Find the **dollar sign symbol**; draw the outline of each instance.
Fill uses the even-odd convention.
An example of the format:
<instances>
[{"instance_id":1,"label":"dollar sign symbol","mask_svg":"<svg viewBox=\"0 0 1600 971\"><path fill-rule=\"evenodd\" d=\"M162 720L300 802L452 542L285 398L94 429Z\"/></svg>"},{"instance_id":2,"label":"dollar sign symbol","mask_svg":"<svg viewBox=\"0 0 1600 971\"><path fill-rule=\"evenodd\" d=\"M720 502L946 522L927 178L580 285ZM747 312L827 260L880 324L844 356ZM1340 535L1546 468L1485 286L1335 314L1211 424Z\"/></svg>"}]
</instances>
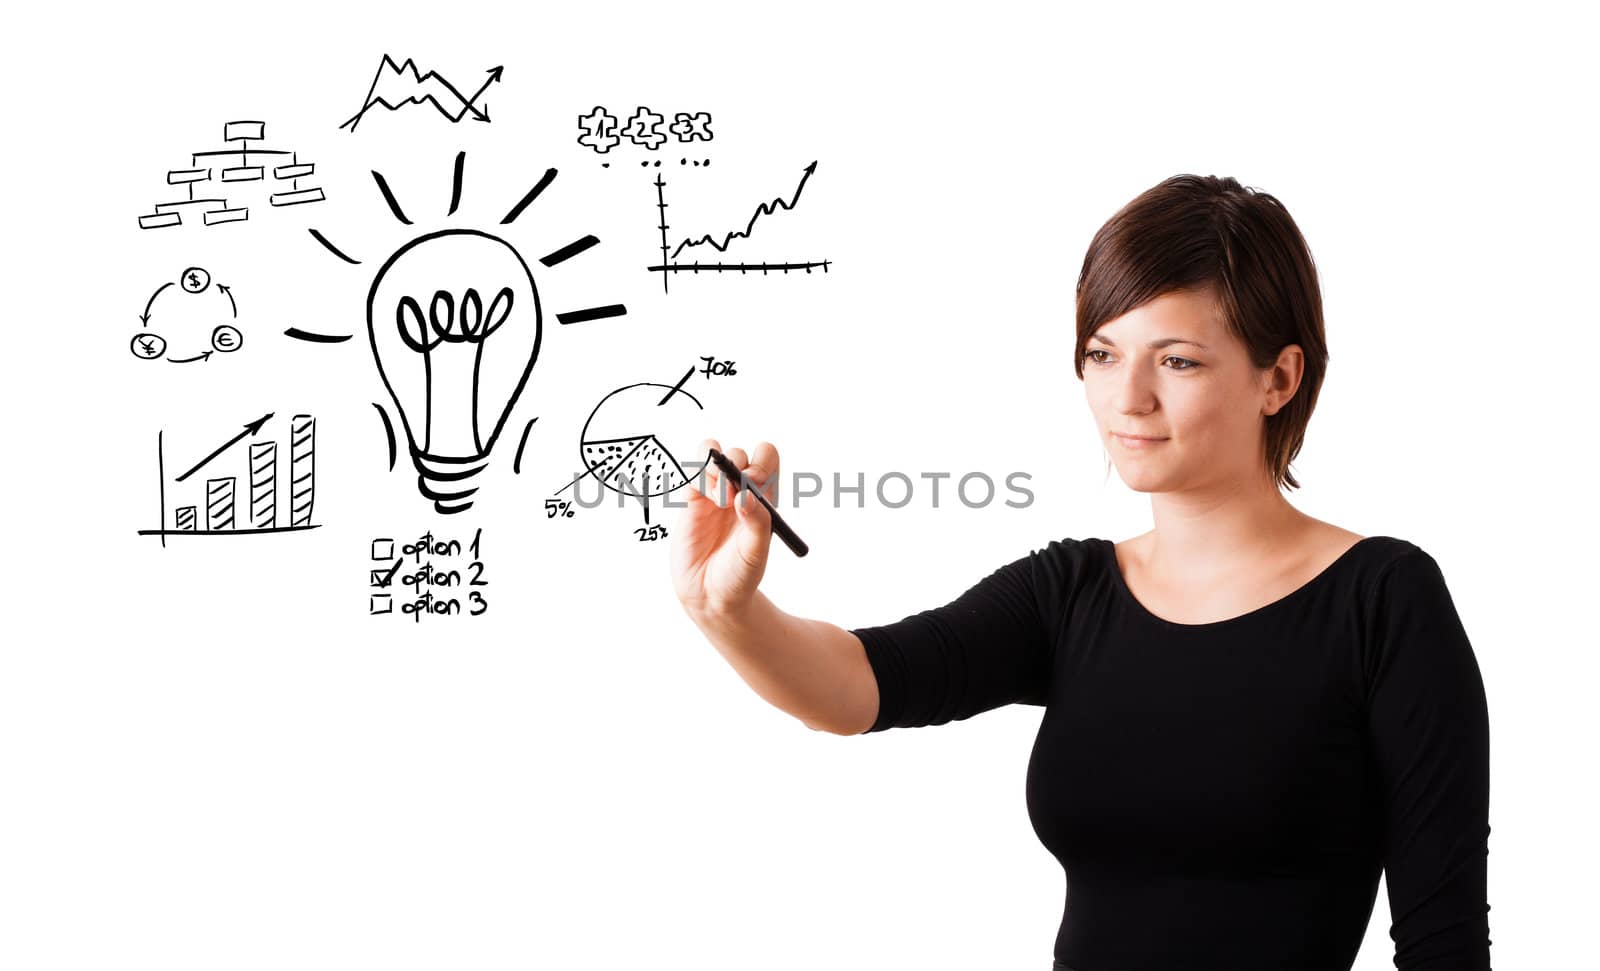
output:
<instances>
[{"instance_id":1,"label":"dollar sign symbol","mask_svg":"<svg viewBox=\"0 0 1600 971\"><path fill-rule=\"evenodd\" d=\"M191 273L189 276L189 282L191 287L197 287L199 283L198 275Z\"/></svg>"}]
</instances>

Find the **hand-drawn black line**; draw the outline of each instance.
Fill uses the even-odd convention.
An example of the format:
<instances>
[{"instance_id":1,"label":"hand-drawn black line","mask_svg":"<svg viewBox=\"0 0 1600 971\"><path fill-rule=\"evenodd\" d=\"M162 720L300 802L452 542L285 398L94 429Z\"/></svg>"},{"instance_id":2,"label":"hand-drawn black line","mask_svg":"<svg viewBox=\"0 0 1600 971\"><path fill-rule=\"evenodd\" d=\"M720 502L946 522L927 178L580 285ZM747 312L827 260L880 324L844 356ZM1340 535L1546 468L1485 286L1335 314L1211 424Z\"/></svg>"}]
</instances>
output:
<instances>
[{"instance_id":1,"label":"hand-drawn black line","mask_svg":"<svg viewBox=\"0 0 1600 971\"><path fill-rule=\"evenodd\" d=\"M521 471L521 465L523 454L527 444L530 432L537 421L539 417L535 417L527 423L520 439L513 465L513 473L519 475Z\"/></svg>"},{"instance_id":2,"label":"hand-drawn black line","mask_svg":"<svg viewBox=\"0 0 1600 971\"><path fill-rule=\"evenodd\" d=\"M553 267L585 251L599 243L598 238L592 235L587 235L539 259L541 263L548 268Z\"/></svg>"},{"instance_id":3,"label":"hand-drawn black line","mask_svg":"<svg viewBox=\"0 0 1600 971\"><path fill-rule=\"evenodd\" d=\"M591 476L612 491L640 498L646 505L649 498L666 494L692 481L655 432L644 432L645 424L662 421L653 411L679 395L702 411L704 407L692 393L665 384L642 382L616 389L606 395L591 412L580 433L579 454L586 471L555 492L556 496ZM639 434L615 435L601 429L639 427ZM652 388L665 390L667 395L657 400ZM603 421L598 419L604 409L608 409Z\"/></svg>"},{"instance_id":4,"label":"hand-drawn black line","mask_svg":"<svg viewBox=\"0 0 1600 971\"><path fill-rule=\"evenodd\" d=\"M443 117L452 123L458 123L469 115L476 121L490 122L487 105L477 103L491 85L501 80L504 66L488 68L486 81L469 97L465 96L443 76L432 70L422 74L411 57L398 65L385 53L359 111L339 126L354 132L367 111L377 106L394 111L411 104L429 104Z\"/></svg>"},{"instance_id":5,"label":"hand-drawn black line","mask_svg":"<svg viewBox=\"0 0 1600 971\"><path fill-rule=\"evenodd\" d=\"M310 332L294 326L290 326L283 333L287 336L295 339L313 343L326 344L342 343L351 339L353 335L347 334L332 335Z\"/></svg>"},{"instance_id":6,"label":"hand-drawn black line","mask_svg":"<svg viewBox=\"0 0 1600 971\"><path fill-rule=\"evenodd\" d=\"M623 315L627 312L624 304L613 304L557 314L558 321L564 325L584 322L592 320L609 318Z\"/></svg>"},{"instance_id":7,"label":"hand-drawn black line","mask_svg":"<svg viewBox=\"0 0 1600 971\"><path fill-rule=\"evenodd\" d=\"M171 280L160 285L148 300L146 306L139 316L142 324L147 325L156 299L168 288L174 285Z\"/></svg>"},{"instance_id":8,"label":"hand-drawn black line","mask_svg":"<svg viewBox=\"0 0 1600 971\"><path fill-rule=\"evenodd\" d=\"M452 193L447 215L454 215L459 205L463 184L465 150L458 152L455 158L452 179Z\"/></svg>"},{"instance_id":9,"label":"hand-drawn black line","mask_svg":"<svg viewBox=\"0 0 1600 971\"><path fill-rule=\"evenodd\" d=\"M197 471L247 436L253 436L259 433L262 426L272 417L274 413L269 413L251 422L246 423L241 431L209 454L184 473L176 478L175 482L183 482Z\"/></svg>"},{"instance_id":10,"label":"hand-drawn black line","mask_svg":"<svg viewBox=\"0 0 1600 971\"><path fill-rule=\"evenodd\" d=\"M167 536L244 535L302 531L319 527L311 521L314 489L315 417L306 414L293 415L290 423L289 498L289 524L280 524L278 512L279 446L277 441L251 441L243 477L247 490L247 522L240 522L237 491L240 475L217 475L205 480L203 505L182 505L173 510L173 528L168 528L168 500L164 450L164 430L158 432L157 462L159 485L160 517L158 529L137 530L138 535L158 535L164 548ZM182 482L247 436L256 435L272 413L244 426L244 430L175 480L174 484Z\"/></svg>"},{"instance_id":11,"label":"hand-drawn black line","mask_svg":"<svg viewBox=\"0 0 1600 971\"><path fill-rule=\"evenodd\" d=\"M528 382L543 334L543 312L531 269L516 248L504 239L476 229L449 229L427 233L406 243L388 257L373 278L367 296L367 332L379 373L396 408L418 476L418 492L434 501L435 511L448 514L470 509L479 486L469 484L486 465L512 409ZM512 223L553 181L558 171L551 167L499 222ZM563 322L626 314L625 306L617 304L557 314ZM592 247L599 240L587 235L551 254L551 267ZM359 263L314 231L318 243L347 262ZM396 218L409 223L392 194L384 193ZM453 184L464 168L464 153L457 153ZM381 174L373 173L381 192L387 188ZM452 204L459 200L459 186L453 185Z\"/></svg>"},{"instance_id":12,"label":"hand-drawn black line","mask_svg":"<svg viewBox=\"0 0 1600 971\"><path fill-rule=\"evenodd\" d=\"M139 317L141 328L149 328L159 299L170 289L176 286L174 293L185 299L199 297L212 288L212 275L202 267L191 266L184 269L175 281L164 282L152 293ZM243 336L237 328L230 324L215 326L210 335L211 348L187 357L166 357L168 363L181 364L208 361L214 352L230 353L242 347ZM134 356L144 360L152 360L164 357L169 347L167 340L159 334L148 330L140 330L130 342L129 347ZM214 289L228 300L231 318L237 319L238 309L231 287L217 282ZM208 301L214 297L202 297Z\"/></svg>"},{"instance_id":13,"label":"hand-drawn black line","mask_svg":"<svg viewBox=\"0 0 1600 971\"><path fill-rule=\"evenodd\" d=\"M166 545L165 537L166 533L166 508L163 442L164 431L158 429L158 469L160 510L159 531L161 538L161 544L164 549Z\"/></svg>"},{"instance_id":14,"label":"hand-drawn black line","mask_svg":"<svg viewBox=\"0 0 1600 971\"><path fill-rule=\"evenodd\" d=\"M791 198L787 200L780 197L757 206L744 230L726 233L720 243L711 235L704 235L700 239L684 238L674 249L668 241L666 212L667 206L664 196L665 182L658 173L654 184L657 190L658 228L660 241L661 262L647 267L647 271L662 273L663 293L669 292L668 282L671 275L684 272L698 273L702 272L713 273L735 272L744 275L755 271L765 275L775 272L786 274L793 271L803 271L808 274L815 268L827 273L831 260L809 261L714 263L686 263L674 262L684 248L707 245L723 253L736 237L748 239L761 216L774 214L780 208L792 211L815 168L818 162L814 161L806 168Z\"/></svg>"},{"instance_id":15,"label":"hand-drawn black line","mask_svg":"<svg viewBox=\"0 0 1600 971\"><path fill-rule=\"evenodd\" d=\"M697 371L692 365L674 386L671 387L667 393L658 403L658 405L665 405L670 398L681 390L683 386L692 376Z\"/></svg>"},{"instance_id":16,"label":"hand-drawn black line","mask_svg":"<svg viewBox=\"0 0 1600 971\"><path fill-rule=\"evenodd\" d=\"M223 142L231 144L231 148L190 153L190 168L168 170L166 184L186 186L187 198L155 204L153 213L139 216L139 224L142 230L182 225L182 208L200 206L202 221L207 226L246 221L249 214L248 206L232 207L226 197L196 198L195 186L204 183L266 182L267 175L266 158L288 156L288 164L272 166L272 178L278 182L289 181L289 188L269 193L268 202L273 208L325 201L321 187L300 188L299 181L314 174L315 164L299 162L296 152L250 146L263 140L265 123L261 121L233 121L225 123ZM226 162L236 155L238 163L217 169L199 166L199 159L216 157Z\"/></svg>"},{"instance_id":17,"label":"hand-drawn black line","mask_svg":"<svg viewBox=\"0 0 1600 971\"><path fill-rule=\"evenodd\" d=\"M411 225L412 221L404 214L382 174L373 169L372 175L385 201L395 218L403 224Z\"/></svg>"},{"instance_id":18,"label":"hand-drawn black line","mask_svg":"<svg viewBox=\"0 0 1600 971\"><path fill-rule=\"evenodd\" d=\"M310 228L309 232L317 242L338 258L353 265L360 265L362 261L348 256L328 240L316 228Z\"/></svg>"},{"instance_id":19,"label":"hand-drawn black line","mask_svg":"<svg viewBox=\"0 0 1600 971\"><path fill-rule=\"evenodd\" d=\"M393 471L397 456L397 444L393 426L385 410L377 403L373 401L373 406L377 411L382 421L386 437L388 454L388 470Z\"/></svg>"},{"instance_id":20,"label":"hand-drawn black line","mask_svg":"<svg viewBox=\"0 0 1600 971\"><path fill-rule=\"evenodd\" d=\"M503 226L515 221L521 214L553 181L557 174L557 169L552 167L547 170L540 179L506 214L500 221Z\"/></svg>"}]
</instances>

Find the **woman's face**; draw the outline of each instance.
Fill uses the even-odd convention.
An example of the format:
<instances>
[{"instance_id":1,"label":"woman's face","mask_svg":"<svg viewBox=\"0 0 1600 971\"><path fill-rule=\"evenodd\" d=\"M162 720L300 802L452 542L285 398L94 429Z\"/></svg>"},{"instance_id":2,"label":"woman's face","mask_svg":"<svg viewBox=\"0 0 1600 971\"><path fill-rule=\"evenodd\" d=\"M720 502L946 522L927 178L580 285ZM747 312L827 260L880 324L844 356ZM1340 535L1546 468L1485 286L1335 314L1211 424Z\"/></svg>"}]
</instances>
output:
<instances>
[{"instance_id":1,"label":"woman's face","mask_svg":"<svg viewBox=\"0 0 1600 971\"><path fill-rule=\"evenodd\" d=\"M1083 366L1087 398L1103 442L1124 482L1134 491L1150 493L1213 488L1265 475L1262 447L1264 415L1276 410L1289 396L1271 391L1274 368L1259 370L1250 364L1245 346L1226 329L1209 290L1170 292L1100 326L1087 342ZM1156 441L1129 441L1119 435L1154 436Z\"/></svg>"}]
</instances>

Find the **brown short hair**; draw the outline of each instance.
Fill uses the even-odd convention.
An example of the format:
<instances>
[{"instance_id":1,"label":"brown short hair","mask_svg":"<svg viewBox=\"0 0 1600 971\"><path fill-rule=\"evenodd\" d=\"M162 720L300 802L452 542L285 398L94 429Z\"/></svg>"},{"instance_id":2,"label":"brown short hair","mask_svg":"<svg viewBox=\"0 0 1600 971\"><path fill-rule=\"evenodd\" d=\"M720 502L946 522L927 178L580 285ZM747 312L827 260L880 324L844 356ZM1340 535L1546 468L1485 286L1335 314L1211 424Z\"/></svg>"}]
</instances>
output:
<instances>
[{"instance_id":1,"label":"brown short hair","mask_svg":"<svg viewBox=\"0 0 1600 971\"><path fill-rule=\"evenodd\" d=\"M1328 357L1318 276L1307 244L1285 207L1273 196L1242 185L1232 177L1175 175L1136 197L1101 226L1088 248L1077 285L1075 372L1082 379L1087 340L1098 327L1170 291L1211 289L1228 330L1243 342L1255 367L1270 367L1285 346L1298 343L1304 354L1303 375L1294 396L1265 420L1264 459L1279 487L1300 488L1288 466L1298 453L1324 377Z\"/></svg>"}]
</instances>

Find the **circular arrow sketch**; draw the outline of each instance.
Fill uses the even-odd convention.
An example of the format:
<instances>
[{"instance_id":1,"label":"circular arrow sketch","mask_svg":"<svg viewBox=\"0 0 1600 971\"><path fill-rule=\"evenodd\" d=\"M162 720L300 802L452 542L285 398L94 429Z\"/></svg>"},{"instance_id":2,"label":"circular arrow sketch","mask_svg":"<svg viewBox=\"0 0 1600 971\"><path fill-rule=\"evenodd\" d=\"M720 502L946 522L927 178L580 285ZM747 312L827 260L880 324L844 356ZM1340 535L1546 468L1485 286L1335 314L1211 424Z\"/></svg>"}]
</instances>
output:
<instances>
[{"instance_id":1,"label":"circular arrow sketch","mask_svg":"<svg viewBox=\"0 0 1600 971\"><path fill-rule=\"evenodd\" d=\"M186 267L175 280L162 283L150 297L140 315L141 329L130 341L130 352L142 361L166 357L169 363L207 362L214 353L230 353L242 347L243 335L236 326L237 306L231 288L219 283L213 286L212 275L202 267ZM161 311L159 325L164 334L156 331L152 321L159 305ZM180 345L173 349L176 356L167 356L169 335Z\"/></svg>"}]
</instances>

